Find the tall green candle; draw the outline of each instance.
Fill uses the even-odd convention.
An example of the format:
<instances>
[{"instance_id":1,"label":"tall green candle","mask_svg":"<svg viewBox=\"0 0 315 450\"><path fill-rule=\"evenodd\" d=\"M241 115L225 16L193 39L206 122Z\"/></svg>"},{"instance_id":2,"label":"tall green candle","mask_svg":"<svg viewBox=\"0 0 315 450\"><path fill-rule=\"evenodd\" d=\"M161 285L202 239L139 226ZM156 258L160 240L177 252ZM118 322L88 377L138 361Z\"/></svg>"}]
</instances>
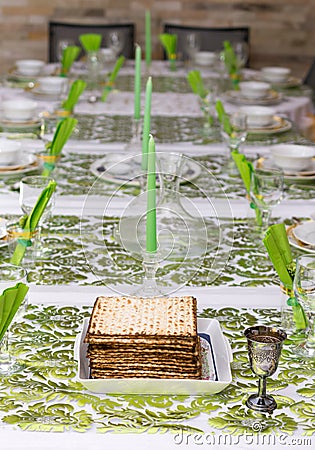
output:
<instances>
[{"instance_id":1,"label":"tall green candle","mask_svg":"<svg viewBox=\"0 0 315 450\"><path fill-rule=\"evenodd\" d=\"M142 170L147 170L147 158L149 139L150 127L151 107L152 85L152 79L153 78L149 77L146 84L145 106L144 115L143 125L142 148Z\"/></svg>"},{"instance_id":2,"label":"tall green candle","mask_svg":"<svg viewBox=\"0 0 315 450\"><path fill-rule=\"evenodd\" d=\"M146 11L145 16L145 56L146 64L148 67L151 63L151 16L150 11Z\"/></svg>"},{"instance_id":3,"label":"tall green candle","mask_svg":"<svg viewBox=\"0 0 315 450\"><path fill-rule=\"evenodd\" d=\"M134 89L134 118L139 121L141 112L140 106L141 86L141 49L139 45L136 45L135 56L135 68Z\"/></svg>"},{"instance_id":4,"label":"tall green candle","mask_svg":"<svg viewBox=\"0 0 315 450\"><path fill-rule=\"evenodd\" d=\"M156 216L156 171L155 167L156 163L155 144L153 137L150 134L149 138L148 155L147 191L147 203L146 226L146 251L152 253L156 252L157 248Z\"/></svg>"}]
</instances>

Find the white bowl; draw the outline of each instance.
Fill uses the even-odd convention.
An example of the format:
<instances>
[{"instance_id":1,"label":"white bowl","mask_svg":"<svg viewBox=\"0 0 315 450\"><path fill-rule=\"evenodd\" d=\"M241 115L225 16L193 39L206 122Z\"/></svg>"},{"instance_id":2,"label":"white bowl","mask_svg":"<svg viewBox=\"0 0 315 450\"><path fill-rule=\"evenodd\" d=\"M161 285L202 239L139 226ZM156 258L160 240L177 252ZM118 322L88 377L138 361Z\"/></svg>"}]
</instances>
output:
<instances>
[{"instance_id":1,"label":"white bowl","mask_svg":"<svg viewBox=\"0 0 315 450\"><path fill-rule=\"evenodd\" d=\"M204 51L200 51L195 54L195 60L196 64L204 66L209 66L213 65L216 59L216 54L213 52Z\"/></svg>"},{"instance_id":2,"label":"white bowl","mask_svg":"<svg viewBox=\"0 0 315 450\"><path fill-rule=\"evenodd\" d=\"M290 75L291 71L291 69L284 67L265 67L261 69L261 71L262 77L267 81L271 82L272 83L277 83L286 82L288 79Z\"/></svg>"},{"instance_id":3,"label":"white bowl","mask_svg":"<svg viewBox=\"0 0 315 450\"><path fill-rule=\"evenodd\" d=\"M240 91L243 96L248 98L257 99L266 97L270 88L271 87L269 83L261 82L257 81L243 81L245 82L240 82L239 85Z\"/></svg>"},{"instance_id":4,"label":"white bowl","mask_svg":"<svg viewBox=\"0 0 315 450\"><path fill-rule=\"evenodd\" d=\"M305 170L311 167L312 163L312 159L315 155L315 147L309 146L290 144L281 144L270 147L270 152L273 160L276 165L284 170L296 172Z\"/></svg>"},{"instance_id":5,"label":"white bowl","mask_svg":"<svg viewBox=\"0 0 315 450\"><path fill-rule=\"evenodd\" d=\"M62 93L65 89L67 83L67 79L61 77L55 76L49 76L45 77L41 77L36 80L39 86L39 88L42 92L50 94L58 94Z\"/></svg>"},{"instance_id":6,"label":"white bowl","mask_svg":"<svg viewBox=\"0 0 315 450\"><path fill-rule=\"evenodd\" d=\"M34 118L38 104L35 101L27 99L22 99L14 98L16 99L7 100L2 102L3 113L4 119L15 122L22 122L30 120Z\"/></svg>"},{"instance_id":7,"label":"white bowl","mask_svg":"<svg viewBox=\"0 0 315 450\"><path fill-rule=\"evenodd\" d=\"M13 164L18 161L20 153L21 146L20 142L11 141L6 139L0 139L0 165L4 166Z\"/></svg>"},{"instance_id":8,"label":"white bowl","mask_svg":"<svg viewBox=\"0 0 315 450\"><path fill-rule=\"evenodd\" d=\"M261 106L244 106L239 109L247 115L247 124L249 128L261 127L265 127L271 125L273 121L273 118L276 112L273 108Z\"/></svg>"},{"instance_id":9,"label":"white bowl","mask_svg":"<svg viewBox=\"0 0 315 450\"><path fill-rule=\"evenodd\" d=\"M17 60L15 63L18 73L22 75L29 76L35 76L39 75L41 71L44 67L45 65L44 61L32 59L25 59L23 60Z\"/></svg>"}]
</instances>

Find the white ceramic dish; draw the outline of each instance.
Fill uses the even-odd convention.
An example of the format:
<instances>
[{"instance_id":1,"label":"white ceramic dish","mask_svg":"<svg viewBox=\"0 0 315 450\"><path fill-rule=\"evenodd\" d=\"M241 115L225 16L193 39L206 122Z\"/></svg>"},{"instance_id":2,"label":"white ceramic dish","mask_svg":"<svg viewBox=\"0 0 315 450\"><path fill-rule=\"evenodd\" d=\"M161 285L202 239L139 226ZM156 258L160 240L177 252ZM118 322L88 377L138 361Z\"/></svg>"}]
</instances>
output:
<instances>
[{"instance_id":1,"label":"white ceramic dish","mask_svg":"<svg viewBox=\"0 0 315 450\"><path fill-rule=\"evenodd\" d=\"M216 60L216 54L213 52L204 51L200 51L195 54L195 63L201 66L212 66Z\"/></svg>"},{"instance_id":2,"label":"white ceramic dish","mask_svg":"<svg viewBox=\"0 0 315 450\"><path fill-rule=\"evenodd\" d=\"M312 158L315 157L315 147L302 145L288 144L280 144L270 147L271 156L276 166L280 167L285 171L291 171L298 172L305 171L311 168L313 163Z\"/></svg>"},{"instance_id":3,"label":"white ceramic dish","mask_svg":"<svg viewBox=\"0 0 315 450\"><path fill-rule=\"evenodd\" d=\"M287 81L291 73L291 69L285 67L281 67L271 66L269 67L265 67L261 69L261 72L263 79L269 82L274 83L283 83Z\"/></svg>"},{"instance_id":4,"label":"white ceramic dish","mask_svg":"<svg viewBox=\"0 0 315 450\"><path fill-rule=\"evenodd\" d=\"M129 154L125 159L123 155L108 155L101 159L93 162L90 168L91 172L96 176L101 178L104 181L120 185L125 185L139 187L139 176L141 173L141 161L137 158L131 158ZM192 161L186 160L183 172L183 183L191 181L199 176L201 171L201 167Z\"/></svg>"},{"instance_id":5,"label":"white ceramic dish","mask_svg":"<svg viewBox=\"0 0 315 450\"><path fill-rule=\"evenodd\" d=\"M20 75L31 76L35 76L39 74L41 72L45 65L44 61L33 59L23 59L21 60L17 60L15 63L16 69L17 67L17 71Z\"/></svg>"},{"instance_id":6,"label":"white ceramic dish","mask_svg":"<svg viewBox=\"0 0 315 450\"><path fill-rule=\"evenodd\" d=\"M245 81L239 83L239 88L242 96L246 98L253 99L259 99L267 97L269 91L271 87L269 83L262 82L258 81Z\"/></svg>"},{"instance_id":7,"label":"white ceramic dish","mask_svg":"<svg viewBox=\"0 0 315 450\"><path fill-rule=\"evenodd\" d=\"M315 221L310 221L296 226L292 231L294 237L303 243L314 247L313 249L315 252Z\"/></svg>"},{"instance_id":8,"label":"white ceramic dish","mask_svg":"<svg viewBox=\"0 0 315 450\"><path fill-rule=\"evenodd\" d=\"M247 121L248 127L253 128L262 128L270 125L274 122L275 109L269 107L263 106L253 106L250 105L246 106L241 106L240 111L244 112L247 116Z\"/></svg>"},{"instance_id":9,"label":"white ceramic dish","mask_svg":"<svg viewBox=\"0 0 315 450\"><path fill-rule=\"evenodd\" d=\"M315 161L313 161L313 165L308 171L294 172L288 172L284 171L284 180L291 183L297 183L304 184L313 183L315 179ZM274 168L276 167L273 160L270 158L259 158L255 163L255 167L270 168Z\"/></svg>"},{"instance_id":10,"label":"white ceramic dish","mask_svg":"<svg viewBox=\"0 0 315 450\"><path fill-rule=\"evenodd\" d=\"M248 133L251 134L261 134L265 135L270 134L277 134L282 133L288 131L292 128L292 124L289 120L276 116L275 115L272 122L269 126L257 128L251 127L248 128Z\"/></svg>"},{"instance_id":11,"label":"white ceramic dish","mask_svg":"<svg viewBox=\"0 0 315 450\"><path fill-rule=\"evenodd\" d=\"M89 319L85 319L83 325L82 333L78 335L75 347L75 357L78 361L78 370L77 379L90 391L96 393L127 394L192 395L201 395L214 394L223 390L231 383L232 379L230 364L233 358L229 342L224 336L222 332L218 321L214 319L198 319L198 333L204 333L209 335L211 340L213 352L213 360L215 364L217 372L217 381L206 380L166 379L140 378L112 379L89 379L89 372L88 361L86 357L87 344L83 342L88 325Z\"/></svg>"},{"instance_id":12,"label":"white ceramic dish","mask_svg":"<svg viewBox=\"0 0 315 450\"><path fill-rule=\"evenodd\" d=\"M60 94L65 91L67 82L68 81L64 78L56 76L46 76L48 77L43 77L37 78L36 82L38 85L37 89L41 92L43 93L50 94Z\"/></svg>"},{"instance_id":13,"label":"white ceramic dish","mask_svg":"<svg viewBox=\"0 0 315 450\"><path fill-rule=\"evenodd\" d=\"M26 173L35 170L38 166L38 162L36 156L31 154L23 154L25 155L21 155L20 159L17 163L17 164L10 166L0 166L0 177L5 176L17 174Z\"/></svg>"},{"instance_id":14,"label":"white ceramic dish","mask_svg":"<svg viewBox=\"0 0 315 450\"><path fill-rule=\"evenodd\" d=\"M256 105L268 106L272 105L277 104L282 101L282 94L278 92L273 90L269 90L267 96L263 98L256 99L254 98L244 97L240 91L234 90L230 90L232 91L227 91L224 95L226 101L239 105Z\"/></svg>"},{"instance_id":15,"label":"white ceramic dish","mask_svg":"<svg viewBox=\"0 0 315 450\"><path fill-rule=\"evenodd\" d=\"M3 119L8 121L15 122L23 122L28 121L34 118L36 110L38 106L37 102L33 100L27 99L22 99L17 98L13 99L2 101L2 107Z\"/></svg>"},{"instance_id":16,"label":"white ceramic dish","mask_svg":"<svg viewBox=\"0 0 315 450\"><path fill-rule=\"evenodd\" d=\"M0 139L0 166L6 166L6 167L10 166L18 161L19 159L21 148L21 142L11 141L7 139Z\"/></svg>"}]
</instances>

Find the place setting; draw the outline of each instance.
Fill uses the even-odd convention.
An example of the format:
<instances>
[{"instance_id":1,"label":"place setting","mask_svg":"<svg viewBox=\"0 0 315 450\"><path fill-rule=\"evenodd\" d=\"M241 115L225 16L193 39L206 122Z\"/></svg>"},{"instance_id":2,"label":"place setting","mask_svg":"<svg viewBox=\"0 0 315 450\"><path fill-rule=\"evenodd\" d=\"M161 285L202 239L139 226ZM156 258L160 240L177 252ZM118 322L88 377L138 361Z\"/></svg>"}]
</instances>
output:
<instances>
[{"instance_id":1,"label":"place setting","mask_svg":"<svg viewBox=\"0 0 315 450\"><path fill-rule=\"evenodd\" d=\"M0 118L0 129L5 132L28 132L33 131L37 132L40 128L41 124L41 120L38 114L38 103L33 100L16 97L11 99L5 100L1 103Z\"/></svg>"},{"instance_id":2,"label":"place setting","mask_svg":"<svg viewBox=\"0 0 315 450\"><path fill-rule=\"evenodd\" d=\"M282 94L271 88L271 84L266 82L258 81L241 81L238 85L238 89L228 91L223 95L226 101L240 105L256 105L269 106L277 104L281 102L283 98Z\"/></svg>"},{"instance_id":3,"label":"place setting","mask_svg":"<svg viewBox=\"0 0 315 450\"><path fill-rule=\"evenodd\" d=\"M286 67L274 66L270 66L266 67L262 67L258 75L256 76L257 80L269 82L276 89L281 89L292 88L296 87L301 86L302 80L299 78L291 75L291 69Z\"/></svg>"},{"instance_id":4,"label":"place setting","mask_svg":"<svg viewBox=\"0 0 315 450\"><path fill-rule=\"evenodd\" d=\"M240 107L240 111L241 111L247 115L247 125L248 133L257 135L262 134L262 135L275 134L282 133L288 131L292 128L292 124L287 118L281 117L277 115L275 109L267 106L250 105Z\"/></svg>"},{"instance_id":5,"label":"place setting","mask_svg":"<svg viewBox=\"0 0 315 450\"><path fill-rule=\"evenodd\" d=\"M307 220L309 221L295 223L287 228L287 232L288 238L290 243L293 247L308 253L315 254L315 222L312 220Z\"/></svg>"},{"instance_id":6,"label":"place setting","mask_svg":"<svg viewBox=\"0 0 315 450\"><path fill-rule=\"evenodd\" d=\"M29 172L38 169L38 162L36 157L34 154L22 151L21 143L16 141L2 138L0 140L0 177Z\"/></svg>"}]
</instances>

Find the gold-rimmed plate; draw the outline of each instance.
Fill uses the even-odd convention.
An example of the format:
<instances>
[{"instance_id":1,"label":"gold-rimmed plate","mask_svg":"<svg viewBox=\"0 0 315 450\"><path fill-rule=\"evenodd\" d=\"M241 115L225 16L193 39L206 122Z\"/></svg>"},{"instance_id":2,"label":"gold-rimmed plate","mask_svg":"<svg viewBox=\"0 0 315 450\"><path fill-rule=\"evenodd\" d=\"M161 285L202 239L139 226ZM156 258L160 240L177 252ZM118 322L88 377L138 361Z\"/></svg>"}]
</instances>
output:
<instances>
[{"instance_id":1,"label":"gold-rimmed plate","mask_svg":"<svg viewBox=\"0 0 315 450\"><path fill-rule=\"evenodd\" d=\"M271 124L265 127L258 127L248 128L248 133L251 134L275 134L282 133L288 131L292 128L292 123L288 120L284 118L278 116L274 116Z\"/></svg>"},{"instance_id":2,"label":"gold-rimmed plate","mask_svg":"<svg viewBox=\"0 0 315 450\"><path fill-rule=\"evenodd\" d=\"M297 227L308 224L309 223L315 223L315 222L305 222L304 224L298 225L295 224L288 227L286 231L287 231L287 234L289 242L291 246L297 249L308 253L315 254L315 246L307 244L301 241L295 236L294 231Z\"/></svg>"},{"instance_id":3,"label":"gold-rimmed plate","mask_svg":"<svg viewBox=\"0 0 315 450\"><path fill-rule=\"evenodd\" d=\"M296 172L288 172L284 171L284 180L291 183L299 183L304 184L313 182L315 179L315 160L313 160L312 165L308 170ZM273 162L272 158L268 157L261 157L255 161L254 166L257 168L265 168L269 169L278 167Z\"/></svg>"},{"instance_id":4,"label":"gold-rimmed plate","mask_svg":"<svg viewBox=\"0 0 315 450\"><path fill-rule=\"evenodd\" d=\"M266 96L261 98L252 98L246 97L238 90L231 90L225 93L226 100L232 103L246 105L273 105L278 103L282 101L283 95L277 91L270 89Z\"/></svg>"},{"instance_id":5,"label":"gold-rimmed plate","mask_svg":"<svg viewBox=\"0 0 315 450\"><path fill-rule=\"evenodd\" d=\"M38 167L39 163L35 155L29 154L27 155L23 155L17 163L13 165L1 166L0 167L0 177L3 176L16 174L25 173L34 170Z\"/></svg>"}]
</instances>

